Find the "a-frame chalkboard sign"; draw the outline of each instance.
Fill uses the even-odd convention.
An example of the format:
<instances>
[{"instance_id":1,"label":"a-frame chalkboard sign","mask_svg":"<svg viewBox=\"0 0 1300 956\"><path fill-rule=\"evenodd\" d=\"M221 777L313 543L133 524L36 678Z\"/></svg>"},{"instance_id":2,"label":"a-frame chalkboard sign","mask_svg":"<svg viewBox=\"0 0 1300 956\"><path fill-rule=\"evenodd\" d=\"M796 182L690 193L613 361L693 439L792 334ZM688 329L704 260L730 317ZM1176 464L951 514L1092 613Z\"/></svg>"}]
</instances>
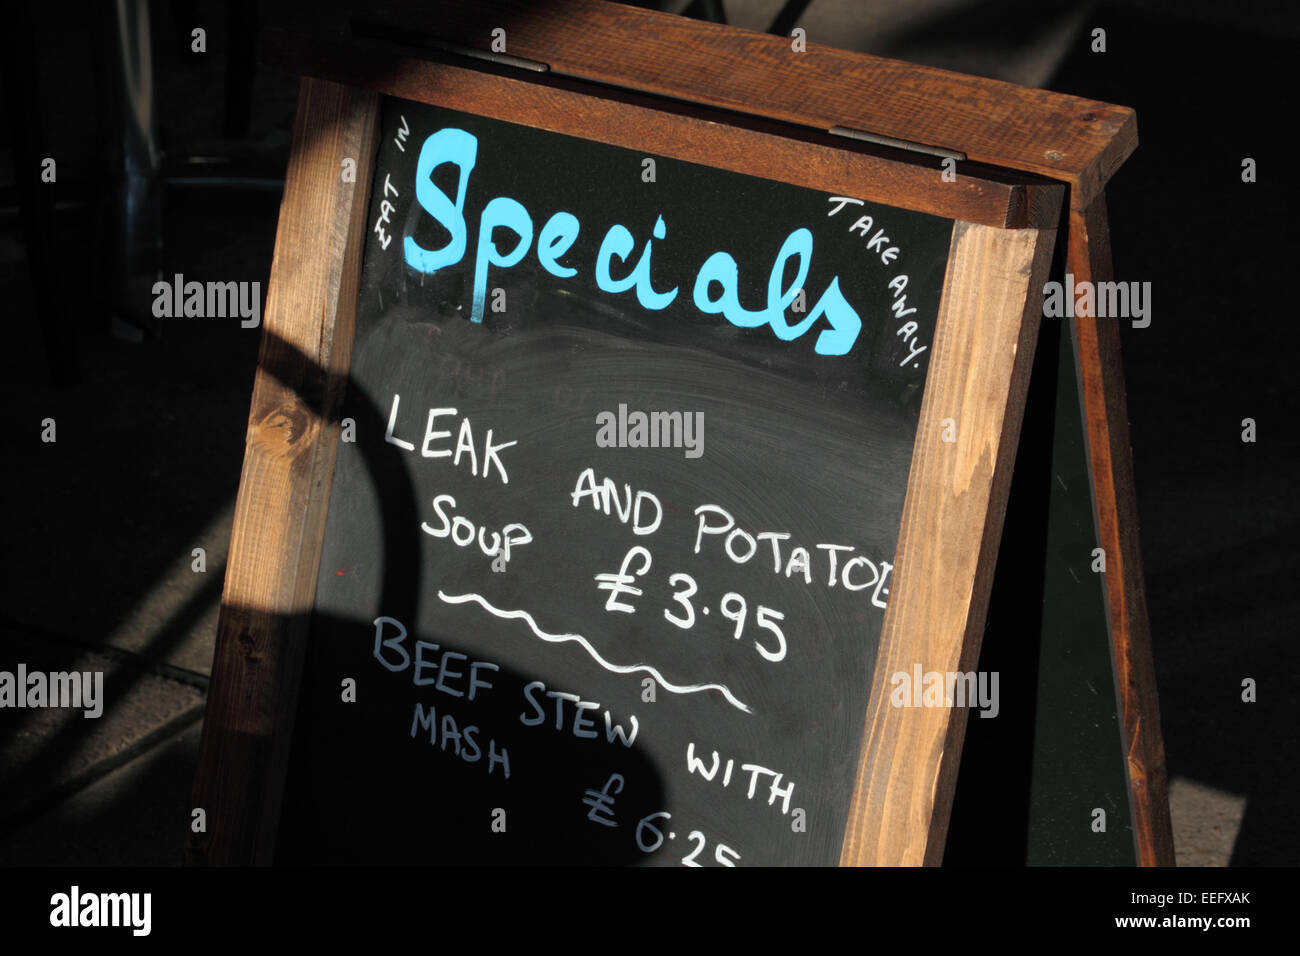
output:
<instances>
[{"instance_id":1,"label":"a-frame chalkboard sign","mask_svg":"<svg viewBox=\"0 0 1300 956\"><path fill-rule=\"evenodd\" d=\"M268 32L270 59L304 75L278 231L194 799L207 822L188 842L193 862L919 864L941 862L969 710L996 712L999 687L976 670L1050 266L1061 239L1075 283L1110 278L1102 187L1136 144L1135 117L1126 109L592 0L558 3L393 4L333 33ZM1159 726L1147 637L1115 319L1071 320L1108 625L1095 638L1110 643L1134 862L1172 863Z\"/></svg>"}]
</instances>

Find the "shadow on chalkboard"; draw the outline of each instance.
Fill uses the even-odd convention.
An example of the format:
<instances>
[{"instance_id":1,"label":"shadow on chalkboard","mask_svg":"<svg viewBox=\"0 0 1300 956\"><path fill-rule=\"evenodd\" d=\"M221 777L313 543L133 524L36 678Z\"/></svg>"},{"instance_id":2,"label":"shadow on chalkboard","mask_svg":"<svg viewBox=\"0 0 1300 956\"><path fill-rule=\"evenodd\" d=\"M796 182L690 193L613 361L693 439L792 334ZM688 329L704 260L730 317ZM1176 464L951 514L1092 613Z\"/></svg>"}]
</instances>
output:
<instances>
[{"instance_id":1,"label":"shadow on chalkboard","mask_svg":"<svg viewBox=\"0 0 1300 956\"><path fill-rule=\"evenodd\" d=\"M637 827L642 818L666 810L662 773L635 743L626 746L575 736L568 721L561 732L549 719L537 726L521 725L522 690L532 676L504 667L490 675L495 689L468 708L456 697L411 685L411 670L395 673L369 666L363 679L353 665L371 656L370 639L375 623L313 611L307 626L289 631L308 634L300 683L287 674L287 687L299 687L278 841L277 863L628 864L645 862L672 863L690 846L663 841L653 856L640 847L654 842L657 831ZM422 560L420 520L406 458L393 444L358 443L380 504L383 566L380 606L399 620L418 621ZM336 408L325 408L333 389L313 387L331 378L311 357L266 329L260 368L294 393L307 410L337 427L342 408L355 420L358 434L385 434L387 421L348 376ZM469 760L470 747L443 732L447 709L459 710L458 730L479 726L481 757ZM522 744L512 754L512 779L506 781L501 763L489 760L489 740L505 731ZM412 716L416 702L438 713L437 728L418 726ZM356 703L341 703L341 679L356 675L360 692ZM409 640L432 639L452 650L456 638L411 633ZM241 611L224 605L222 614L237 619ZM607 801L590 792L604 790L614 798Z\"/></svg>"},{"instance_id":2,"label":"shadow on chalkboard","mask_svg":"<svg viewBox=\"0 0 1300 956\"><path fill-rule=\"evenodd\" d=\"M669 810L661 771L636 742L631 748L573 736L569 709L562 732L556 729L551 708L539 726L522 726L520 719L525 708L520 691L534 676L504 665L491 675L493 690L472 704L410 684L410 674L368 673L355 704L339 703L339 661L331 645L335 636L369 629L369 623L316 613L313 619L277 841L277 865L674 865L689 848L684 829L670 842L639 821L660 824L665 838L672 828L656 815ZM478 728L473 750L453 735ZM425 715L437 713L434 722L423 726L413 714L417 701ZM448 717L457 722L451 741L443 734L442 721ZM638 838L646 845L661 843L654 854L641 851ZM504 778L502 755L509 761L511 777Z\"/></svg>"}]
</instances>

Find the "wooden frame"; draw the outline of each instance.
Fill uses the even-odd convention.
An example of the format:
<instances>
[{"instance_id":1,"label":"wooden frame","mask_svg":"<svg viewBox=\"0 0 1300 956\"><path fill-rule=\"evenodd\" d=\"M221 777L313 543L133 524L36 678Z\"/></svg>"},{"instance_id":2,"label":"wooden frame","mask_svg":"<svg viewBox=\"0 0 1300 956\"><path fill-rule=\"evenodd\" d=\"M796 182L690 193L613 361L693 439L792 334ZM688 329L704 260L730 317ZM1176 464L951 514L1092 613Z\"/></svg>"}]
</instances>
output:
<instances>
[{"instance_id":1,"label":"wooden frame","mask_svg":"<svg viewBox=\"0 0 1300 956\"><path fill-rule=\"evenodd\" d=\"M1052 229L1001 230L958 223L955 229L900 531L893 587L884 620L857 780L841 857L844 864L899 865L940 863L965 730L964 713L942 708L892 708L889 702L889 676L921 662L922 670L943 673L973 671L977 663L1041 311L1031 283L1047 275L1055 235ZM956 443L944 443L941 433L945 417L956 422Z\"/></svg>"},{"instance_id":2,"label":"wooden frame","mask_svg":"<svg viewBox=\"0 0 1300 956\"><path fill-rule=\"evenodd\" d=\"M380 93L388 94L957 219L909 481L895 572L841 862L845 863L938 863L965 725L944 708L888 712L882 687L897 662L921 662L927 671L971 670L975 666L1041 307L1038 292L1050 259L1062 190L1039 179L966 166L940 193L936 159L902 162L895 153L819 133L838 126L943 148L958 142L970 159L1066 180L1072 199L1100 209L1101 186L1136 143L1132 111L818 47L794 67L786 42L626 7L581 0L542 17L516 3L485 3L434 17L403 3L399 20L466 47L486 48L491 26L507 24L511 54L549 65L550 73L519 80L508 68L404 51L370 41L269 35L271 58L315 79L304 80L275 253L194 801L208 812L208 832L190 836L191 860L218 863L270 863L337 440L335 417L348 362ZM1085 394L1109 412L1110 430L1091 433L1101 539L1129 576L1108 575L1115 657L1130 660L1124 702L1141 862L1166 862L1156 805L1163 806L1163 770L1158 723L1130 719L1154 708L1149 651L1131 635L1144 618L1131 508L1103 507L1127 481L1121 392L1089 371L1089 362L1117 364L1112 342L1100 336L1081 365ZM1097 275L1109 268L1104 247L1081 245L1071 231L1071 263L1081 247ZM745 111L725 132L701 114L700 105ZM645 66L674 43L672 84ZM940 421L958 419L957 443L940 442ZM340 181L340 164L351 157L358 165L355 185ZM594 90L573 77L638 89ZM905 752L925 758L899 770L895 758ZM718 62L734 66L731 81L718 83ZM943 548L946 541L976 541L976 548ZM642 94L673 95L671 104Z\"/></svg>"},{"instance_id":3,"label":"wooden frame","mask_svg":"<svg viewBox=\"0 0 1300 956\"><path fill-rule=\"evenodd\" d=\"M195 782L196 805L209 809L208 832L191 835L191 859L227 863L269 862L279 811L310 609L314 601L317 570L338 435L332 412L338 407L351 349L367 193L341 180L342 160L356 159L358 183L368 183L380 102L376 94L304 79L278 228L227 569L219 618L217 646L201 742L202 756Z\"/></svg>"},{"instance_id":4,"label":"wooden frame","mask_svg":"<svg viewBox=\"0 0 1300 956\"><path fill-rule=\"evenodd\" d=\"M1098 543L1108 557L1105 584L1113 663L1133 813L1137 858L1144 865L1175 865L1163 743L1161 734L1137 523L1137 513L1123 375L1117 326L1110 319L1074 318L1071 325L1083 407ZM1104 282L1113 279L1105 200L1099 195L1088 207L1069 211L1067 263L1076 281Z\"/></svg>"}]
</instances>

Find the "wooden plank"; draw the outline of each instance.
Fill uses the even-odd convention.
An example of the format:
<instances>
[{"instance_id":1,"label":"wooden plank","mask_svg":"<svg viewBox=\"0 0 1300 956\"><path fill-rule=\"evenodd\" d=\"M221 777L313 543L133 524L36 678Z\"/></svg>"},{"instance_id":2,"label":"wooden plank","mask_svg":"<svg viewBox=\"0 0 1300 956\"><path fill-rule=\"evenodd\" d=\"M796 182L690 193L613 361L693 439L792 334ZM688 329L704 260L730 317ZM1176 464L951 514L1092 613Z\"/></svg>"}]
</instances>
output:
<instances>
[{"instance_id":1,"label":"wooden plank","mask_svg":"<svg viewBox=\"0 0 1300 956\"><path fill-rule=\"evenodd\" d=\"M206 810L207 831L191 834L187 853L191 862L219 864L268 863L272 858L309 614L314 599L318 561L338 436L335 418L348 370L378 115L377 95L317 80L302 81L291 156L281 208L219 622L213 671L194 789L194 806ZM343 160L355 161L355 181L343 182Z\"/></svg>"},{"instance_id":2,"label":"wooden plank","mask_svg":"<svg viewBox=\"0 0 1300 956\"><path fill-rule=\"evenodd\" d=\"M939 160L927 156L903 163L853 141L712 112L618 91L532 74L514 76L472 61L450 62L452 58L436 53L418 54L373 41L335 37L313 37L267 29L262 44L266 61L287 70L371 89L381 93L616 146L670 156L690 162L821 190L839 190L856 198L981 224L1014 227L1047 225L1060 213L1059 184L964 163L952 182L942 180Z\"/></svg>"},{"instance_id":3,"label":"wooden plank","mask_svg":"<svg viewBox=\"0 0 1300 956\"><path fill-rule=\"evenodd\" d=\"M896 707L891 704L891 675L921 666L922 672L974 671L977 662L1041 311L1041 292L1055 240L1055 229L999 230L958 222L955 228L904 508L895 571L874 674L854 795L840 861L848 865L935 865L940 864L968 711L949 707ZM943 441L946 418L955 426L955 442Z\"/></svg>"},{"instance_id":4,"label":"wooden plank","mask_svg":"<svg viewBox=\"0 0 1300 956\"><path fill-rule=\"evenodd\" d=\"M389 0L369 8L367 17L398 26L411 37L423 34L489 52L494 28L506 30L506 54L547 65L551 72L823 130L838 126L964 153L972 161L1024 171L1070 183L1073 206L1085 209L1137 145L1136 117L1129 108L808 43L806 53L793 52L791 40L599 0L567 0L562 4L537 4L522 0L494 0L432 4L410 0Z\"/></svg>"},{"instance_id":5,"label":"wooden plank","mask_svg":"<svg viewBox=\"0 0 1300 956\"><path fill-rule=\"evenodd\" d=\"M1164 754L1141 559L1125 390L1117 318L1075 318L1071 320L1086 428L1098 541L1106 555L1105 589L1110 625L1110 637L1123 732L1138 860L1143 865L1174 865L1174 857ZM1070 211L1067 263L1076 283L1113 281L1113 276L1104 196L1085 209Z\"/></svg>"}]
</instances>

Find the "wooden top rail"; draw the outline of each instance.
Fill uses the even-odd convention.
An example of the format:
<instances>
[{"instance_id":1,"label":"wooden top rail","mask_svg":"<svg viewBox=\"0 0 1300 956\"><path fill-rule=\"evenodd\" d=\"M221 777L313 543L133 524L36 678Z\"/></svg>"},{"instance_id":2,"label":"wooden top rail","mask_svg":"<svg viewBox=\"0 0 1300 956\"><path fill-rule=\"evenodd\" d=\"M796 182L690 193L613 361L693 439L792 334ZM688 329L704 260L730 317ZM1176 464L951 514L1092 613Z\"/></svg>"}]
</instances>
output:
<instances>
[{"instance_id":1,"label":"wooden top rail","mask_svg":"<svg viewBox=\"0 0 1300 956\"><path fill-rule=\"evenodd\" d=\"M545 65L552 73L828 131L836 127L964 155L971 161L1035 174L1070 184L1070 207L1086 209L1137 145L1136 114L1129 108L844 50L809 42L805 53L792 51L792 40L599 0L476 0L472 3L419 3L412 0L388 0L369 9L367 20L400 25L413 40L434 39L491 53L494 29L504 29L506 56Z\"/></svg>"}]
</instances>

